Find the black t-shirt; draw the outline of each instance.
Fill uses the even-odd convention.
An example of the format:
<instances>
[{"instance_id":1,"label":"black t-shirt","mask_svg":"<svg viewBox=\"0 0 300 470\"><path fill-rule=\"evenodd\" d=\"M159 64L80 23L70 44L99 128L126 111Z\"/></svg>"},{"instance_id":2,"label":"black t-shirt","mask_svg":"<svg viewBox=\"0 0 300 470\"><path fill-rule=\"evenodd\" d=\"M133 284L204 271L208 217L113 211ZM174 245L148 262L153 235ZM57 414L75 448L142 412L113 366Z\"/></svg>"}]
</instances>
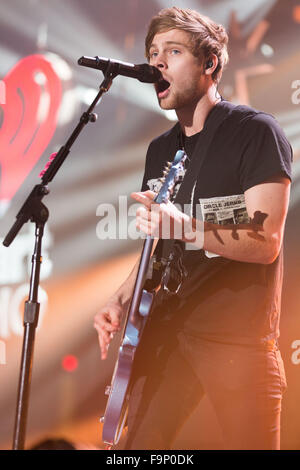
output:
<instances>
[{"instance_id":1,"label":"black t-shirt","mask_svg":"<svg viewBox=\"0 0 300 470\"><path fill-rule=\"evenodd\" d=\"M176 302L171 301L156 309L156 315L164 315L188 333L212 340L238 344L266 344L279 336L279 325L282 279L282 251L272 264L267 265L235 261L199 250L192 250L186 245L183 256L183 262L187 274L176 297ZM291 168L292 154L291 147L275 119L270 115L245 106L234 106L223 100L214 107L206 119L205 126L210 126L220 109L228 107L228 114L219 127L210 146L194 186L186 196L186 204L193 203L193 212L198 218L220 224L235 224L249 221L244 196L246 190L277 175L282 175L291 179ZM159 190L158 179L162 174L165 163L172 160L182 141L178 122L172 129L151 142L147 154L142 190ZM184 146L187 154L190 159L196 144L200 139L200 150L206 145L205 134L201 132L196 135L184 138Z\"/></svg>"}]
</instances>

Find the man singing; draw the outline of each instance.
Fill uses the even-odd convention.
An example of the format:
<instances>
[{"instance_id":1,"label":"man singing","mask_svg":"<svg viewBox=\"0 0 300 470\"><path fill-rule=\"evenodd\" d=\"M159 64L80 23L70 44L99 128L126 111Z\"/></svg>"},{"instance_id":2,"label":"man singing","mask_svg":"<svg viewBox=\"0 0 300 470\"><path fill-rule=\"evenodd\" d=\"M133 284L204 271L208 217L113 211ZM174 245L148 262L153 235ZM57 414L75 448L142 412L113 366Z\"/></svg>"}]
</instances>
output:
<instances>
[{"instance_id":1,"label":"man singing","mask_svg":"<svg viewBox=\"0 0 300 470\"><path fill-rule=\"evenodd\" d=\"M174 259L168 265L168 276L164 276L152 314L136 353L130 398L126 449L170 449L180 429L206 393L211 401L221 428L226 449L279 449L281 402L286 386L284 369L278 346L283 261L282 244L289 199L292 154L290 146L274 117L246 106L235 106L222 99L217 90L223 69L228 60L227 47L228 37L223 27L195 11L174 7L160 11L151 21L145 43L148 62L159 69L164 78L154 85L160 107L166 110L174 109L179 120L172 129L152 141L148 149L142 191L131 196L143 206L137 211L137 226L144 233L156 237L167 219L181 236L171 246L169 240L158 241L155 254L163 260L164 247L168 242ZM184 179L190 177L191 187L182 194L180 202L190 206L190 212L181 210L171 202L156 207L153 191L167 161L172 161L176 152L181 147L187 154ZM137 265L124 283L95 317L95 324L99 337L102 359L106 358L110 338L118 330L131 298L137 270Z\"/></svg>"}]
</instances>

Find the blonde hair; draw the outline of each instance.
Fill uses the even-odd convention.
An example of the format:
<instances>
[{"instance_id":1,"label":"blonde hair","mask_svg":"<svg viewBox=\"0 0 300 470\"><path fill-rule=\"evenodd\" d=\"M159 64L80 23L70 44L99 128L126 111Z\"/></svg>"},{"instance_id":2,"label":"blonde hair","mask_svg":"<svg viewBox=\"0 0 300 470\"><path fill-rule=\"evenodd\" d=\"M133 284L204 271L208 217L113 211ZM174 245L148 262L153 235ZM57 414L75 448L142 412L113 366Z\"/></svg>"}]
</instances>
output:
<instances>
[{"instance_id":1,"label":"blonde hair","mask_svg":"<svg viewBox=\"0 0 300 470\"><path fill-rule=\"evenodd\" d=\"M190 34L191 51L193 55L201 60L209 60L212 54L216 55L218 59L218 64L212 75L213 80L217 83L220 79L224 68L228 61L228 53L227 48L228 40L228 36L224 27L220 24L215 23L209 18L193 10L187 9L181 9L177 7L162 9L157 15L153 17L149 25L147 35L145 41L145 56L149 62L150 57L149 52L154 36L159 33L168 31L172 29L178 29L186 32Z\"/></svg>"}]
</instances>

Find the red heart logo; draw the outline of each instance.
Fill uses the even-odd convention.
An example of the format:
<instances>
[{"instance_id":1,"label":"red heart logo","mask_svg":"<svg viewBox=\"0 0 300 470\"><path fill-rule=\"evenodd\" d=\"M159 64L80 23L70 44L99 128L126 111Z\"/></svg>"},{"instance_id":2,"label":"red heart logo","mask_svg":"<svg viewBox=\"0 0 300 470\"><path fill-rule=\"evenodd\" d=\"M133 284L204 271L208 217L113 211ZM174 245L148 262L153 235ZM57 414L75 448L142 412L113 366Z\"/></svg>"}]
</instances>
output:
<instances>
[{"instance_id":1,"label":"red heart logo","mask_svg":"<svg viewBox=\"0 0 300 470\"><path fill-rule=\"evenodd\" d=\"M0 108L0 164L1 168L0 179L0 203L8 203L12 198L47 147L56 129L58 114L62 97L62 84L50 61L42 55L32 55L20 60L4 79L5 103Z\"/></svg>"}]
</instances>

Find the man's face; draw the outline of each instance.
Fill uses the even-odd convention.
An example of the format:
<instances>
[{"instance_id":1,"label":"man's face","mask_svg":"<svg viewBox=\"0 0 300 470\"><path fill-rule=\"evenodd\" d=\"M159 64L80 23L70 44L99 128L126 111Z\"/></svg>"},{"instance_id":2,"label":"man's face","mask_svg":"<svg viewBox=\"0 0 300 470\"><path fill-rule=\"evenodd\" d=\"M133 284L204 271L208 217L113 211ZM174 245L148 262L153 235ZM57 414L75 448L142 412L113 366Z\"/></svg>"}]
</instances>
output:
<instances>
[{"instance_id":1,"label":"man's face","mask_svg":"<svg viewBox=\"0 0 300 470\"><path fill-rule=\"evenodd\" d=\"M205 93L203 66L199 61L192 53L189 41L189 34L180 30L173 29L166 32L159 33L154 36L149 52L150 54L150 65L156 66L161 72L165 81L169 82L170 86L165 82L158 82L155 86L158 99L160 106L164 109L187 110L192 109Z\"/></svg>"}]
</instances>

